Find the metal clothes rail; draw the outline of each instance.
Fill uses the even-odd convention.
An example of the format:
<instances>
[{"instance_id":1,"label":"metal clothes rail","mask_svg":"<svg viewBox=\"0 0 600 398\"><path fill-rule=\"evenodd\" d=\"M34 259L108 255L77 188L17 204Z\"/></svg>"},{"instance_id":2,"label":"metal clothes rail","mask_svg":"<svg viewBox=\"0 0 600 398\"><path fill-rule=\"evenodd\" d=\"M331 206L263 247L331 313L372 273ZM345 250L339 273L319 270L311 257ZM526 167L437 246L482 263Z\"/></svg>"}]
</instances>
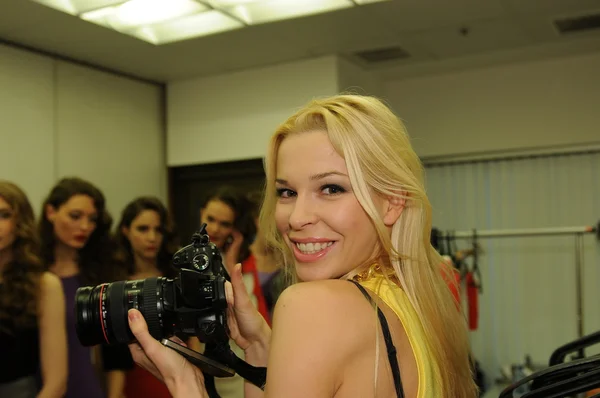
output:
<instances>
[{"instance_id":1,"label":"metal clothes rail","mask_svg":"<svg viewBox=\"0 0 600 398\"><path fill-rule=\"evenodd\" d=\"M583 300L583 293L584 245L583 236L586 234L596 234L600 242L600 222L595 226L558 227L552 228L507 229L490 230L452 231L441 232L439 236L446 239L467 239L474 240L488 238L517 237L553 236L568 235L573 235L575 239L574 251L576 282L577 325L578 337L584 337Z\"/></svg>"}]
</instances>

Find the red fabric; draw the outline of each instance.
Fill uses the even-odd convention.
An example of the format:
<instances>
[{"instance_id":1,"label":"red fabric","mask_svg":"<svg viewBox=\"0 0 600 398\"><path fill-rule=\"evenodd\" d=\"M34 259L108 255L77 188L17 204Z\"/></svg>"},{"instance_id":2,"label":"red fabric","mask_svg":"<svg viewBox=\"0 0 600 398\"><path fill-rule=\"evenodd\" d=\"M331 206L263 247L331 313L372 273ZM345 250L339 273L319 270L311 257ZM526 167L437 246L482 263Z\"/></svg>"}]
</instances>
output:
<instances>
[{"instance_id":1,"label":"red fabric","mask_svg":"<svg viewBox=\"0 0 600 398\"><path fill-rule=\"evenodd\" d=\"M247 275L251 275L253 279L253 294L257 299L258 306L258 310L270 326L271 322L266 301L263 294L256 266L256 261L254 256L250 255L247 259L242 262L242 274Z\"/></svg>"},{"instance_id":2,"label":"red fabric","mask_svg":"<svg viewBox=\"0 0 600 398\"><path fill-rule=\"evenodd\" d=\"M165 384L159 380L150 373L136 364L133 369L126 372L126 379L124 393L127 398L144 398L148 397L161 398L172 398Z\"/></svg>"},{"instance_id":3,"label":"red fabric","mask_svg":"<svg viewBox=\"0 0 600 398\"><path fill-rule=\"evenodd\" d=\"M468 314L469 330L478 330L478 320L479 316L478 305L478 298L479 290L475 282L473 273L469 272L466 276L467 293L468 307Z\"/></svg>"},{"instance_id":4,"label":"red fabric","mask_svg":"<svg viewBox=\"0 0 600 398\"><path fill-rule=\"evenodd\" d=\"M453 265L450 260L450 263L442 263L441 269L443 278L446 282L457 305L460 309L461 300L460 293L460 276L459 271L455 269Z\"/></svg>"},{"instance_id":5,"label":"red fabric","mask_svg":"<svg viewBox=\"0 0 600 398\"><path fill-rule=\"evenodd\" d=\"M454 281L450 280L448 285L453 297L458 305L460 305L461 300L460 295L460 276L459 272L455 271L453 271Z\"/></svg>"}]
</instances>

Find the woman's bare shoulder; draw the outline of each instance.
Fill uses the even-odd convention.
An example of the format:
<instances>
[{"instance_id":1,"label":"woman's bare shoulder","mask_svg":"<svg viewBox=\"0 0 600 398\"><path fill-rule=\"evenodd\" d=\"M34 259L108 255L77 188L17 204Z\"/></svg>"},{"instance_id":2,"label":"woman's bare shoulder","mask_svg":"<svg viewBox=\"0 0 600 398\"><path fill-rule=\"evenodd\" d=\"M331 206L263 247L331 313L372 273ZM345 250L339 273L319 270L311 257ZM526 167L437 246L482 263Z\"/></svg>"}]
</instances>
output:
<instances>
[{"instance_id":1,"label":"woman's bare shoulder","mask_svg":"<svg viewBox=\"0 0 600 398\"><path fill-rule=\"evenodd\" d=\"M40 287L43 294L46 294L56 292L62 290L62 284L60 278L52 272L47 271L43 272L40 278Z\"/></svg>"},{"instance_id":2,"label":"woman's bare shoulder","mask_svg":"<svg viewBox=\"0 0 600 398\"><path fill-rule=\"evenodd\" d=\"M363 341L361 338L368 332L371 336L375 320L373 308L352 282L340 280L325 280L299 283L289 287L282 293L277 302L274 314L274 330L285 322L287 330L297 330L300 334L308 328L320 328L322 335L322 339L327 340L329 334L337 344L344 344L350 349Z\"/></svg>"},{"instance_id":3,"label":"woman's bare shoulder","mask_svg":"<svg viewBox=\"0 0 600 398\"><path fill-rule=\"evenodd\" d=\"M357 357L363 354L374 338L375 319L372 307L353 284L347 281L328 280L323 281L299 283L286 289L278 299L274 315L268 378L268 396L304 397L309 396L317 398L334 396L336 391L344 384L348 369Z\"/></svg>"}]
</instances>

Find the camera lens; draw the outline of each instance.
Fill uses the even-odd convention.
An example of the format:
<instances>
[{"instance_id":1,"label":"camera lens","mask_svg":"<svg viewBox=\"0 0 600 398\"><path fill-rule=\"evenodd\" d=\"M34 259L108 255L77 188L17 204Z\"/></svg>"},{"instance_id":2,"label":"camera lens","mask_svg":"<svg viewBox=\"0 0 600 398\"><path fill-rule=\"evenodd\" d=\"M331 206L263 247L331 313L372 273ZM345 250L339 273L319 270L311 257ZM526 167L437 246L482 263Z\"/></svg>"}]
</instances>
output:
<instances>
[{"instance_id":1,"label":"camera lens","mask_svg":"<svg viewBox=\"0 0 600 398\"><path fill-rule=\"evenodd\" d=\"M150 334L157 339L163 338L167 333L164 327L165 316L164 311L164 299L164 290L172 281L162 277L154 277L141 280L129 281L121 281L90 287L84 287L77 289L75 300L76 324L76 333L82 345L89 346L100 344L122 344L129 343L135 340L128 325L128 310L132 308L138 309L143 315L147 323Z\"/></svg>"}]
</instances>

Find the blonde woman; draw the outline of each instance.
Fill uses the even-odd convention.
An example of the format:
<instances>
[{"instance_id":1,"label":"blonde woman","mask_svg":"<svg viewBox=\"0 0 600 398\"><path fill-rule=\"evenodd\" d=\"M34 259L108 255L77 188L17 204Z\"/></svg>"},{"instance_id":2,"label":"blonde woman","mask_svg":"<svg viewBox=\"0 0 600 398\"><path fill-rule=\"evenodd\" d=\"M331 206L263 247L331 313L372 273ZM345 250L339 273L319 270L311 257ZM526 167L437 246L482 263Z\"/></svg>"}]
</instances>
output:
<instances>
[{"instance_id":1,"label":"blonde woman","mask_svg":"<svg viewBox=\"0 0 600 398\"><path fill-rule=\"evenodd\" d=\"M266 193L260 220L268 242L278 250L287 271L299 282L284 291L276 305L272 332L250 304L242 286L238 267L232 274L233 296L231 311L232 336L245 351L246 361L253 365L269 367L265 392L247 384L246 397L326 398L335 397L431 397L470 398L478 394L471 375L466 327L440 271L441 257L430 245L431 209L423 185L422 166L399 119L381 101L370 97L341 95L311 102L279 127L271 140L266 160ZM175 397L207 397L201 372L151 338L139 312L130 310L130 325L140 344L130 346L135 360L163 379Z\"/></svg>"}]
</instances>

